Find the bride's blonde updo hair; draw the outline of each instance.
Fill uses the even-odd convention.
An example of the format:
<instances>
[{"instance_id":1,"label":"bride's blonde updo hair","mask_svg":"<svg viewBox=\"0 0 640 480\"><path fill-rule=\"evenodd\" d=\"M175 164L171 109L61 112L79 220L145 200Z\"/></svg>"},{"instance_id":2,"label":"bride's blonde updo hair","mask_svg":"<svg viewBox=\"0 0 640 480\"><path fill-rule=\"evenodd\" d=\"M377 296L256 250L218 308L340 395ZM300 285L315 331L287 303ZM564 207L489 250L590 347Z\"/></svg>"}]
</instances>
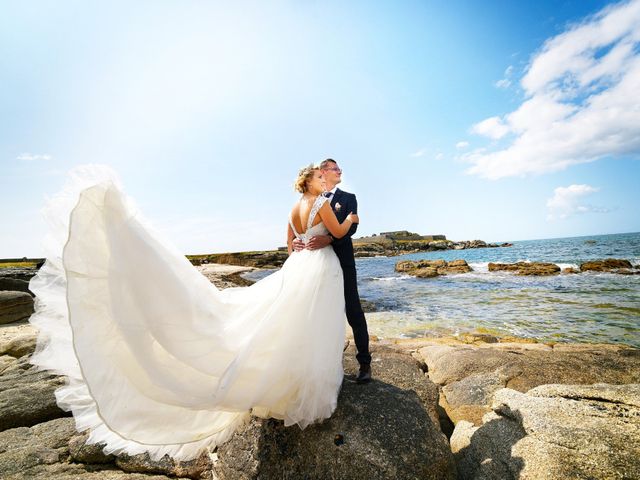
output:
<instances>
[{"instance_id":1,"label":"bride's blonde updo hair","mask_svg":"<svg viewBox=\"0 0 640 480\"><path fill-rule=\"evenodd\" d=\"M309 164L309 165L303 168L299 171L298 176L294 184L294 189L299 192L305 194L308 190L307 182L312 179L315 171L320 169L313 164Z\"/></svg>"}]
</instances>

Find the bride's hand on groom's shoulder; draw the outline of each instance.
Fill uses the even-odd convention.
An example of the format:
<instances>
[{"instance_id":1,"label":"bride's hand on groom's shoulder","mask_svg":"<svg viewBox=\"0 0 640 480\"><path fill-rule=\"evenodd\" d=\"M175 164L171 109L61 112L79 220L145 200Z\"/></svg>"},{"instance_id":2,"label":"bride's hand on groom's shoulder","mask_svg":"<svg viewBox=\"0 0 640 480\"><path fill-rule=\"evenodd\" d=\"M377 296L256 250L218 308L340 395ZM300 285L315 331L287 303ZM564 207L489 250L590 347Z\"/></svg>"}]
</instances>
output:
<instances>
[{"instance_id":1,"label":"bride's hand on groom's shoulder","mask_svg":"<svg viewBox=\"0 0 640 480\"><path fill-rule=\"evenodd\" d=\"M346 217L352 221L352 223L359 223L359 218L357 214L351 213Z\"/></svg>"}]
</instances>

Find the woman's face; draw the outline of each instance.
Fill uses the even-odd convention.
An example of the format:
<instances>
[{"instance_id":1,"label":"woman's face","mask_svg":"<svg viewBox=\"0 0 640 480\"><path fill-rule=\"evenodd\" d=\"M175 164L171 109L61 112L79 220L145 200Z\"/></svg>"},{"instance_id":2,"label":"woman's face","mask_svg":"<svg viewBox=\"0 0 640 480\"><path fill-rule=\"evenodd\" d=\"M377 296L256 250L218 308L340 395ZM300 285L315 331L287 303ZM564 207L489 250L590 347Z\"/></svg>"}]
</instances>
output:
<instances>
[{"instance_id":1,"label":"woman's face","mask_svg":"<svg viewBox=\"0 0 640 480\"><path fill-rule=\"evenodd\" d=\"M326 190L326 183L321 171L319 170L315 170L312 179L308 181L308 189L311 194L318 195Z\"/></svg>"}]
</instances>

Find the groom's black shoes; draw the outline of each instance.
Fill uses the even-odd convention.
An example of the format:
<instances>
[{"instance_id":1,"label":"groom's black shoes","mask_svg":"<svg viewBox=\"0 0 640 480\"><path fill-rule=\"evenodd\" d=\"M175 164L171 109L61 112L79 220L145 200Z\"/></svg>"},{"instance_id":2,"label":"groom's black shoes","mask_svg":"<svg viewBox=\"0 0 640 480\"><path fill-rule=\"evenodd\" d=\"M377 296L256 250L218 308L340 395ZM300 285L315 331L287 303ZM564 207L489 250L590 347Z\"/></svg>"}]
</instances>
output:
<instances>
[{"instance_id":1,"label":"groom's black shoes","mask_svg":"<svg viewBox=\"0 0 640 480\"><path fill-rule=\"evenodd\" d=\"M367 383L371 381L371 369L370 364L360 364L360 368L359 373L356 379L357 384L358 383Z\"/></svg>"}]
</instances>

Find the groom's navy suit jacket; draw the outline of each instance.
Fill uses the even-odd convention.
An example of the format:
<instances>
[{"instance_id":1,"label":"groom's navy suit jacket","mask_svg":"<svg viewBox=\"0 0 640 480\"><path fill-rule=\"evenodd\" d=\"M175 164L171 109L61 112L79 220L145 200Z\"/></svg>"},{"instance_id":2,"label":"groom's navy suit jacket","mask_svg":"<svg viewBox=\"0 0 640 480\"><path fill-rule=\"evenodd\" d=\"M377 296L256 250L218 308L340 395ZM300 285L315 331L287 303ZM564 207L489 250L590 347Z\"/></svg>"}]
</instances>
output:
<instances>
[{"instance_id":1,"label":"groom's navy suit jacket","mask_svg":"<svg viewBox=\"0 0 640 480\"><path fill-rule=\"evenodd\" d=\"M349 213L357 214L357 201L355 195L336 188L336 190L331 201L331 206L336 215L338 222L342 223L346 218ZM354 251L351 237L356 231L358 225L354 223L343 237L339 239L334 238L332 244L335 252L339 259L342 266L355 266Z\"/></svg>"},{"instance_id":2,"label":"groom's navy suit jacket","mask_svg":"<svg viewBox=\"0 0 640 480\"><path fill-rule=\"evenodd\" d=\"M357 286L357 276L353 245L351 237L357 231L357 224L352 224L346 235L339 239L334 238L332 244L335 252L340 262L343 272L346 316L349 323L353 330L354 338L358 352L356 357L360 364L370 364L371 358L368 348L369 336L365 316L360 301ZM338 220L341 224L349 213L357 214L357 200L354 194L337 189L330 203Z\"/></svg>"}]
</instances>

